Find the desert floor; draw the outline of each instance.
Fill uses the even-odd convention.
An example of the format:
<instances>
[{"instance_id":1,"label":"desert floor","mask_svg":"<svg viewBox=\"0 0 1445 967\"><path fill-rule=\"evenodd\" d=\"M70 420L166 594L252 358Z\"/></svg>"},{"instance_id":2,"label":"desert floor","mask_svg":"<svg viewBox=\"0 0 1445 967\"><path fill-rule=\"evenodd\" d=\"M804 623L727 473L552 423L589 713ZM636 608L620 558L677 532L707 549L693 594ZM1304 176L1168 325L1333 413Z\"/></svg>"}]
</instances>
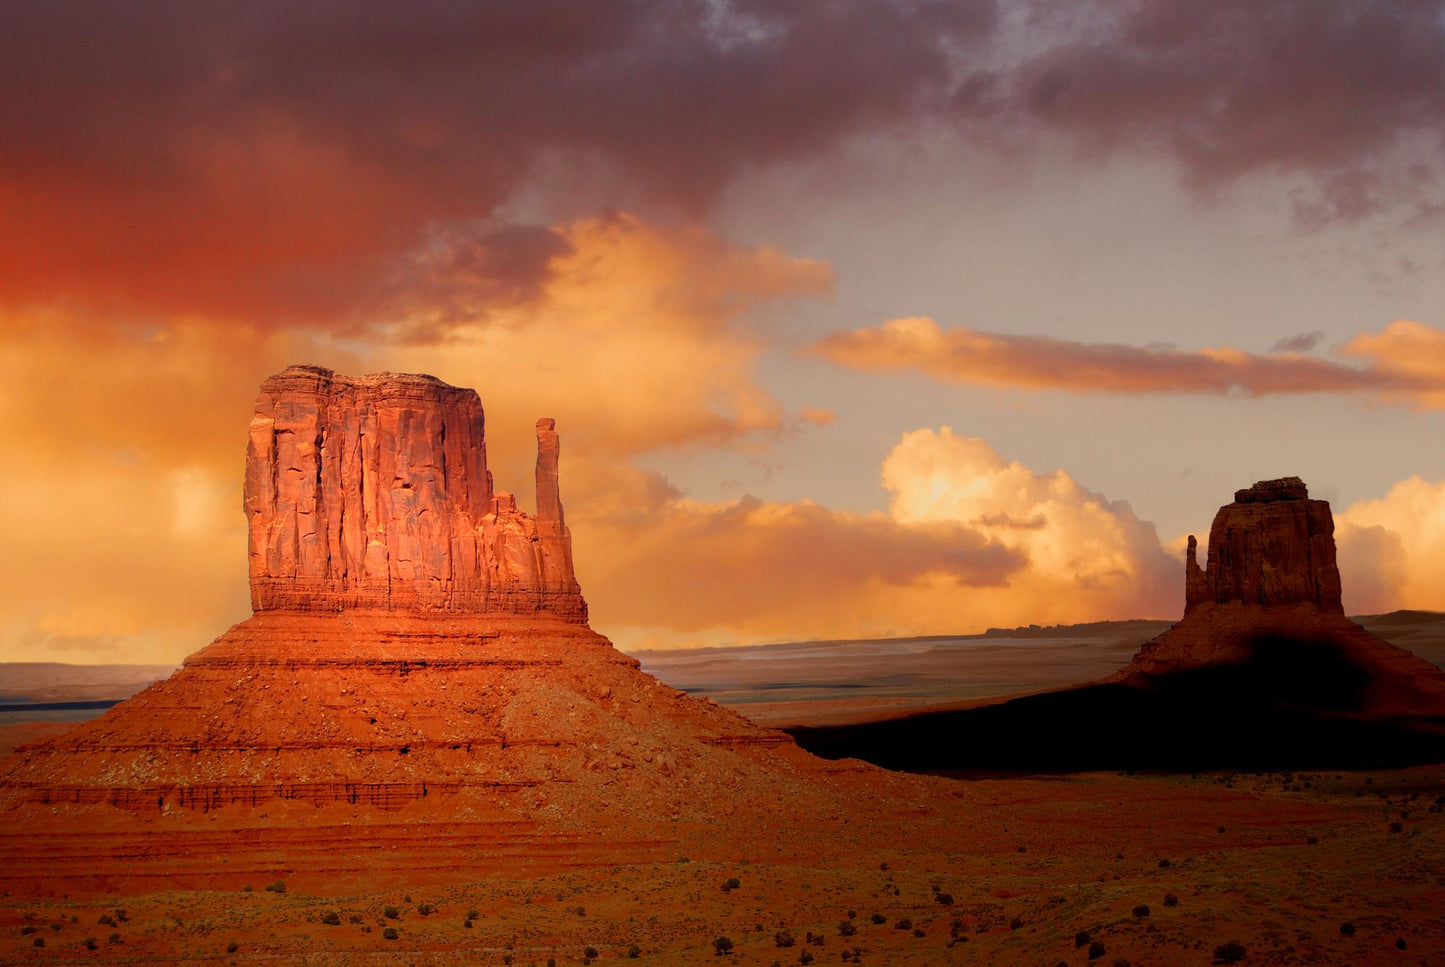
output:
<instances>
[{"instance_id":1,"label":"desert floor","mask_svg":"<svg viewBox=\"0 0 1445 967\"><path fill-rule=\"evenodd\" d=\"M1376 773L1137 775L1098 773L1057 777L935 779L936 805L912 824L898 823L891 836L873 829L833 856L761 851L736 862L677 855L626 865L478 866L474 872L460 851L454 863L420 864L397 850L378 849L364 876L330 878L319 868L272 877L214 862L213 889L151 892L137 885L117 895L65 895L18 889L0 899L0 960L132 963L578 964L593 947L598 962L637 959L654 964L734 963L1180 965L1217 963L1229 943L1242 945L1246 964L1445 964L1445 766ZM733 941L730 955L715 954L718 937Z\"/></svg>"}]
</instances>

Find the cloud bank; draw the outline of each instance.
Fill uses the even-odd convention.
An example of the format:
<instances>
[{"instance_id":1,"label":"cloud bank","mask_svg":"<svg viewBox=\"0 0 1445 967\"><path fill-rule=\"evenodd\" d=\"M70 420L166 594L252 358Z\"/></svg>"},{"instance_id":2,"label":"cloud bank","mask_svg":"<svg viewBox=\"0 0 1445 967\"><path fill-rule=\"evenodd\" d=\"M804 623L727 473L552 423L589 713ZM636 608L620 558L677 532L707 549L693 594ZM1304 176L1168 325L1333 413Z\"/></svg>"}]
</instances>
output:
<instances>
[{"instance_id":1,"label":"cloud bank","mask_svg":"<svg viewBox=\"0 0 1445 967\"><path fill-rule=\"evenodd\" d=\"M988 333L961 327L945 329L926 316L890 320L880 326L831 334L809 348L808 352L845 367L868 372L912 370L946 383L1097 394L1220 394L1236 392L1251 396L1315 393L1362 394L1430 409L1445 408L1445 331L1408 320L1397 320L1378 333L1359 334L1339 348L1340 356L1362 360L1359 364L1289 351L1254 353L1227 347L1193 350L1072 341L1043 336Z\"/></svg>"}]
</instances>

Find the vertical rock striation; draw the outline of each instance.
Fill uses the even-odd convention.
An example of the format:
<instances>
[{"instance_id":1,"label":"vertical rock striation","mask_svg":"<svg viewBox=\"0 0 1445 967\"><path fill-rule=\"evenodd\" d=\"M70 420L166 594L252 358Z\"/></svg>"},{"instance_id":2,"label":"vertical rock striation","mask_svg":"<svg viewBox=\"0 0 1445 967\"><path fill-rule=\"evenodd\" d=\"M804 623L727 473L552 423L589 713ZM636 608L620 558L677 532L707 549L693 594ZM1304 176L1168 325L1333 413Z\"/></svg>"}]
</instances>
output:
<instances>
[{"instance_id":1,"label":"vertical rock striation","mask_svg":"<svg viewBox=\"0 0 1445 967\"><path fill-rule=\"evenodd\" d=\"M1342 614L1341 583L1336 558L1331 510L1327 501L1309 499L1306 486L1297 476L1259 482L1235 493L1235 501L1219 509L1211 526L1207 565L1202 573L1197 565L1195 537L1190 536L1186 564L1186 613L1201 604L1237 602L1255 605L1311 604L1324 611Z\"/></svg>"},{"instance_id":2,"label":"vertical rock striation","mask_svg":"<svg viewBox=\"0 0 1445 967\"><path fill-rule=\"evenodd\" d=\"M563 521L557 479L558 439L551 419L538 422L538 517L520 512L510 494L496 491L487 465L482 404L475 390L453 387L431 376L388 374L349 378L318 367L293 366L263 382L250 429L245 485L252 601L254 610L331 611L356 608L552 614L585 624L586 606L573 572L569 534Z\"/></svg>"}]
</instances>

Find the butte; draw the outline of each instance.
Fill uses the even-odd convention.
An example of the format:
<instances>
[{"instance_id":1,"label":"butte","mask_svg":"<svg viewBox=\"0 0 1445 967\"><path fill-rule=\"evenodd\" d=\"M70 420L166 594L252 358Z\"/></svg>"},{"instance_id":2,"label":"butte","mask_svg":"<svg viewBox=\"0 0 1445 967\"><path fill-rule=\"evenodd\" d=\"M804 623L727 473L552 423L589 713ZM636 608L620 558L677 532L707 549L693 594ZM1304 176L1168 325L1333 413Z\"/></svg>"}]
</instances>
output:
<instances>
[{"instance_id":1,"label":"butte","mask_svg":"<svg viewBox=\"0 0 1445 967\"><path fill-rule=\"evenodd\" d=\"M939 711L857 725L791 729L804 747L826 756L852 755L893 768L937 770L1022 770L1379 767L1445 761L1445 670L1374 635L1344 616L1329 503L1311 498L1299 477L1262 481L1236 492L1234 501L1220 508L1211 525L1206 568L1198 567L1196 537L1189 536L1185 564L1185 614L1172 628L1145 644L1126 667L1100 682L1030 695L982 707Z\"/></svg>"},{"instance_id":2,"label":"butte","mask_svg":"<svg viewBox=\"0 0 1445 967\"><path fill-rule=\"evenodd\" d=\"M660 683L589 627L558 487L559 439L551 419L537 421L536 514L521 512L512 494L496 489L488 466L479 394L424 375L341 376L314 366L294 366L262 382L249 432L244 491L253 614L189 657L173 676L53 740L21 747L0 764L0 886L20 895L234 885L261 877L296 877L304 890L342 890L394 878L462 878L693 857L793 856L854 850L904 815L917 818L926 780L888 776L861 764L827 763L800 750L790 737Z\"/></svg>"}]
</instances>

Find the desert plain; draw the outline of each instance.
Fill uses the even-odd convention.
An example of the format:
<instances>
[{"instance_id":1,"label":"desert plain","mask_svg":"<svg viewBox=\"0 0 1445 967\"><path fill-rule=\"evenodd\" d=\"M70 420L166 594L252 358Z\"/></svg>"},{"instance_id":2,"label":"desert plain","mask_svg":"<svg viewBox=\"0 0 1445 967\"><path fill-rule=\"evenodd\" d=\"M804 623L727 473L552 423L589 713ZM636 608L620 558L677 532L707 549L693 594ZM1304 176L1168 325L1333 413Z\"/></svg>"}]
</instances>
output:
<instances>
[{"instance_id":1,"label":"desert plain","mask_svg":"<svg viewBox=\"0 0 1445 967\"><path fill-rule=\"evenodd\" d=\"M245 491L253 613L159 681L155 669L116 670L67 687L30 668L32 692L86 699L144 688L95 718L7 723L8 756L0 761L0 956L4 962L526 964L612 962L778 964L1445 964L1445 778L1438 657L1442 615L1418 612L1345 619L1329 509L1295 477L1255 483L1217 513L1205 568L1189 542L1184 619L990 631L977 637L826 642L642 656L663 681L590 627L560 498L555 421L537 421L537 514L523 513L487 470L478 395L424 376L343 377L317 366L293 366L263 383L250 430ZM1094 736L1088 759L1118 767L1081 771L1049 759L1050 748Z\"/></svg>"}]
</instances>

